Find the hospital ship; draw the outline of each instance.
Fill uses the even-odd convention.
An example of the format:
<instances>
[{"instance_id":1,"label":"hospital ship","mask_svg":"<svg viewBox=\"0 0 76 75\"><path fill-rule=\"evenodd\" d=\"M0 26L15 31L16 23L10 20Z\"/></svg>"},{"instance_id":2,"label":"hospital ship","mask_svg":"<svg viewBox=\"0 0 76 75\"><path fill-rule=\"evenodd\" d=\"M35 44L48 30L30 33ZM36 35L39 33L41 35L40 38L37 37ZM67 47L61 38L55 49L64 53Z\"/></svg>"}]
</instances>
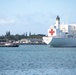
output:
<instances>
[{"instance_id":1,"label":"hospital ship","mask_svg":"<svg viewBox=\"0 0 76 75\"><path fill-rule=\"evenodd\" d=\"M55 25L51 26L48 30L48 36L43 37L43 41L47 44L53 47L76 47L76 24L60 24L60 18L58 15L56 18L56 21Z\"/></svg>"}]
</instances>

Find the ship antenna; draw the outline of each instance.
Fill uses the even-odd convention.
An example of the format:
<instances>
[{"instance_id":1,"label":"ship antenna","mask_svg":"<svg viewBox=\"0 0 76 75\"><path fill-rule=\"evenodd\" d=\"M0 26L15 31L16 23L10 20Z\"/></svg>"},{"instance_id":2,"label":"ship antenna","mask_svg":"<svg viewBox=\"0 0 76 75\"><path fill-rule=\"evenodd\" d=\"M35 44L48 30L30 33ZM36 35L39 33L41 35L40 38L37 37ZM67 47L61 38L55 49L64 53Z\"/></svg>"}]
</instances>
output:
<instances>
[{"instance_id":1,"label":"ship antenna","mask_svg":"<svg viewBox=\"0 0 76 75\"><path fill-rule=\"evenodd\" d=\"M68 20L66 16L66 25L68 22Z\"/></svg>"}]
</instances>

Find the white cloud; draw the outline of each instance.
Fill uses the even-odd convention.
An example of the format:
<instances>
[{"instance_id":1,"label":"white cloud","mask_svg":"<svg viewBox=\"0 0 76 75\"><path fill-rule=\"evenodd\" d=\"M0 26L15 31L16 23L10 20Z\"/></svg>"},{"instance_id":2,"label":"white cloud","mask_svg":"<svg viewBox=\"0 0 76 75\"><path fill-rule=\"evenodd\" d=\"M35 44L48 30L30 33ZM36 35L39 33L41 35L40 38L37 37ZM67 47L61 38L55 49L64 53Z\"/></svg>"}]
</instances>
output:
<instances>
[{"instance_id":1,"label":"white cloud","mask_svg":"<svg viewBox=\"0 0 76 75\"><path fill-rule=\"evenodd\" d=\"M12 24L15 23L15 20L5 19L0 19L0 25Z\"/></svg>"}]
</instances>

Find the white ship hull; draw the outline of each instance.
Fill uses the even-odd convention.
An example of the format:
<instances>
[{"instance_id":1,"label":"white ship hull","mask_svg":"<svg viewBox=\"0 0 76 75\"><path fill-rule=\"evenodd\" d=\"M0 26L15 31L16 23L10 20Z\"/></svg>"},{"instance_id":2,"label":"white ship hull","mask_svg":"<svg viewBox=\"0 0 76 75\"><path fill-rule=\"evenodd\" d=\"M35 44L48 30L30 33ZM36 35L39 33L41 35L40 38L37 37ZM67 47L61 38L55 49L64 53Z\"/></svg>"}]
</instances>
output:
<instances>
[{"instance_id":1,"label":"white ship hull","mask_svg":"<svg viewBox=\"0 0 76 75\"><path fill-rule=\"evenodd\" d=\"M43 37L43 39L45 43L50 45L54 47L76 47L76 38L59 38L47 37Z\"/></svg>"}]
</instances>

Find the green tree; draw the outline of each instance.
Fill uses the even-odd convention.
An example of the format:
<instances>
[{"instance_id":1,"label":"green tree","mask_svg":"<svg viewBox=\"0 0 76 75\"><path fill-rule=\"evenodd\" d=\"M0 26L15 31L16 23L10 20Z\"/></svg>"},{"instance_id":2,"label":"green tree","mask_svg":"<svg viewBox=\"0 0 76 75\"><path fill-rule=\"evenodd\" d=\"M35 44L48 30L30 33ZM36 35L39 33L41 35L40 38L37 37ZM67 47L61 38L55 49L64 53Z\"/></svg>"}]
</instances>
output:
<instances>
[{"instance_id":1,"label":"green tree","mask_svg":"<svg viewBox=\"0 0 76 75\"><path fill-rule=\"evenodd\" d=\"M31 36L31 32L29 32L29 36Z\"/></svg>"},{"instance_id":2,"label":"green tree","mask_svg":"<svg viewBox=\"0 0 76 75\"><path fill-rule=\"evenodd\" d=\"M27 38L27 31L25 35Z\"/></svg>"}]
</instances>

